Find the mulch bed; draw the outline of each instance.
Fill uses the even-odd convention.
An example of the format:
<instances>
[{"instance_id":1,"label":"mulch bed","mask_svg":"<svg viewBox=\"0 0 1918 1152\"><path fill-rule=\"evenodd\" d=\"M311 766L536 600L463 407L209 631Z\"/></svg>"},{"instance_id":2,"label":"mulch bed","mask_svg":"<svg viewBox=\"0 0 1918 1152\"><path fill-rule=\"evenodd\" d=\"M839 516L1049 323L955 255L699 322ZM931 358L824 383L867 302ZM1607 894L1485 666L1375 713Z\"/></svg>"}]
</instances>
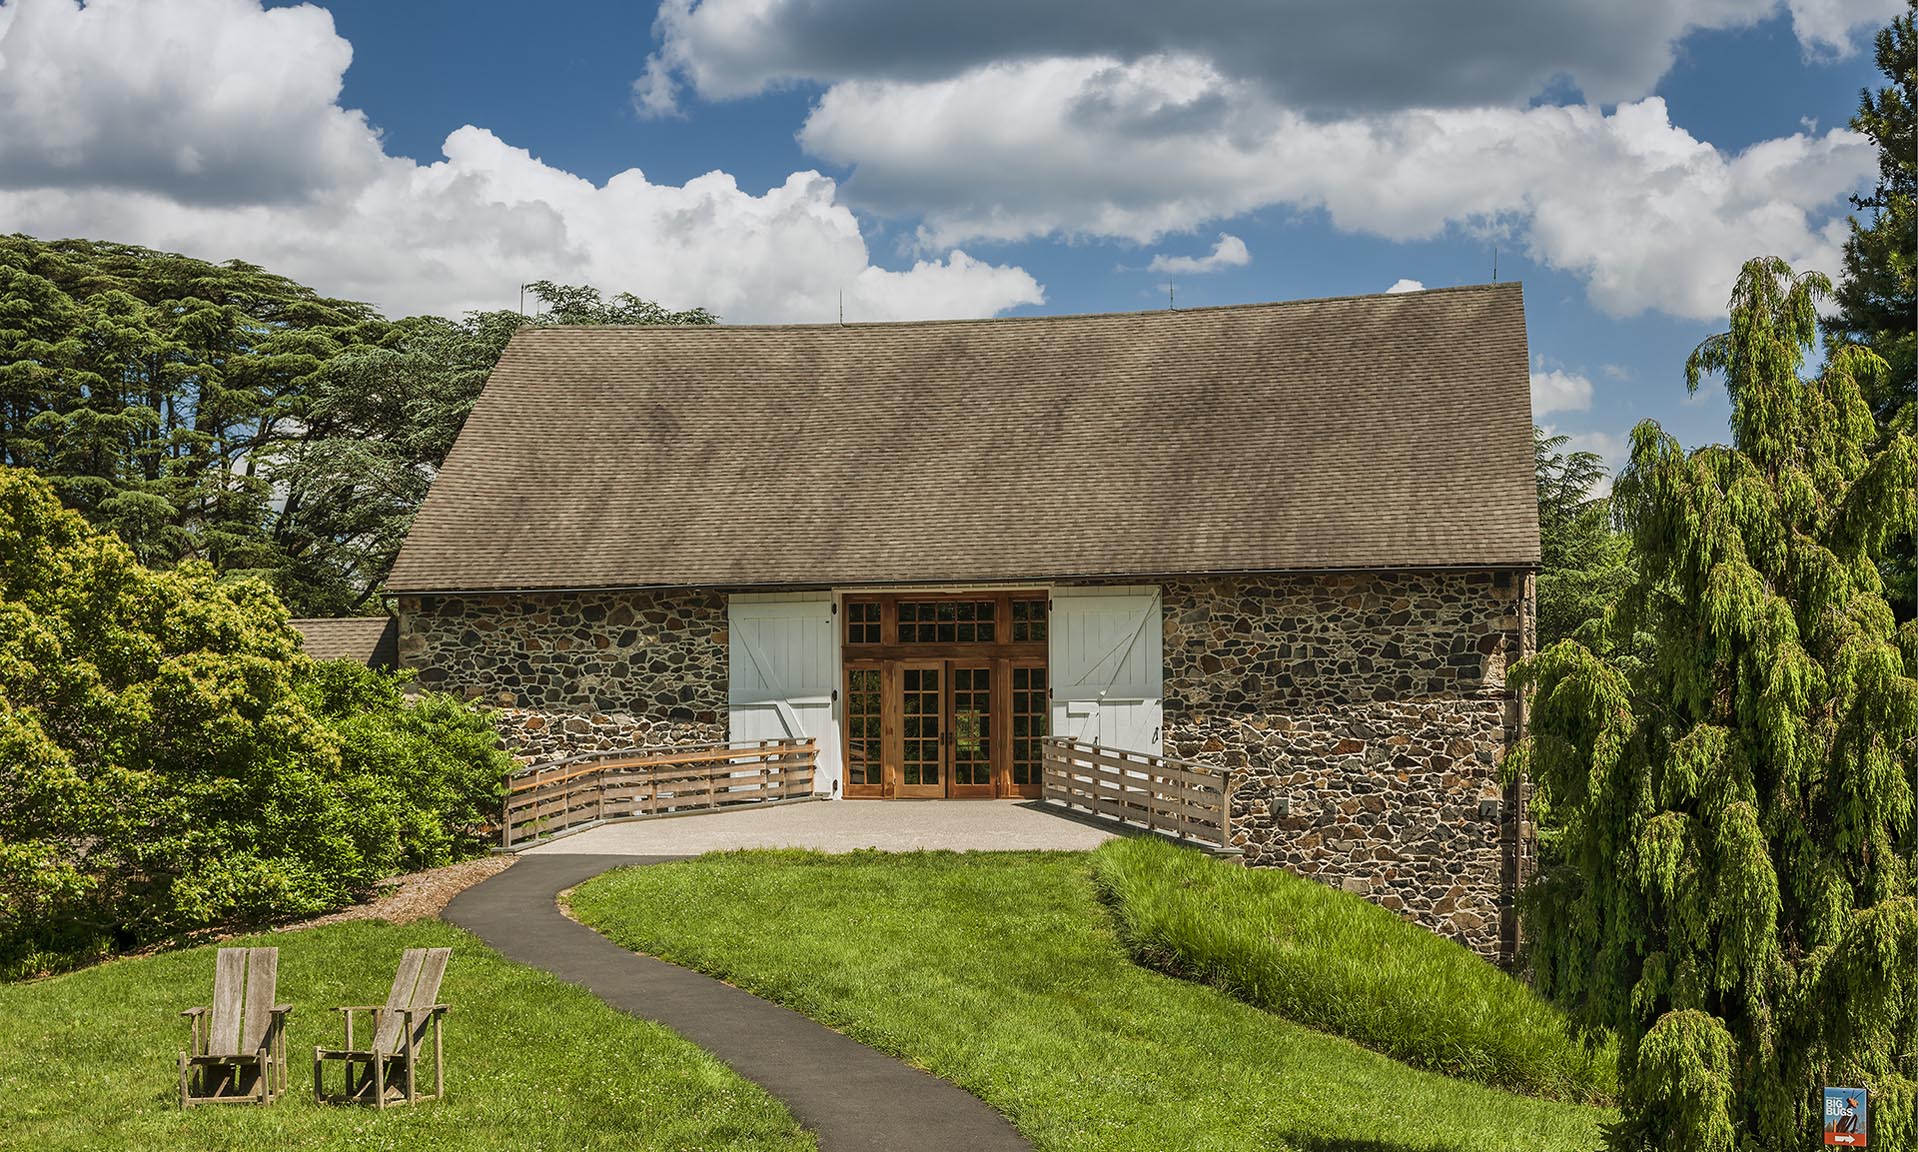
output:
<instances>
[{"instance_id":1,"label":"mulch bed","mask_svg":"<svg viewBox=\"0 0 1918 1152\"><path fill-rule=\"evenodd\" d=\"M295 930L359 920L382 920L397 924L437 917L454 896L511 866L518 857L511 855L495 855L393 878L380 883L378 893L373 899L312 919L284 926L281 930Z\"/></svg>"}]
</instances>

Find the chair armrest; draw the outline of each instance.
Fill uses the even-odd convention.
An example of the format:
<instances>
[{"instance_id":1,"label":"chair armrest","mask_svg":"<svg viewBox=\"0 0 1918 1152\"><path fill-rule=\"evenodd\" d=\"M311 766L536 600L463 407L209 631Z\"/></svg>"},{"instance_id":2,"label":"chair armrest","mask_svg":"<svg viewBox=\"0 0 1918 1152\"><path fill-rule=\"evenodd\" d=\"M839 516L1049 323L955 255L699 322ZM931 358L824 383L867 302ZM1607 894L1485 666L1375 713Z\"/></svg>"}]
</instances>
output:
<instances>
[{"instance_id":1,"label":"chair armrest","mask_svg":"<svg viewBox=\"0 0 1918 1152\"><path fill-rule=\"evenodd\" d=\"M275 1005L270 1010L271 1014L282 1017L288 1014L292 1011L293 1006L289 1005Z\"/></svg>"},{"instance_id":2,"label":"chair armrest","mask_svg":"<svg viewBox=\"0 0 1918 1152\"><path fill-rule=\"evenodd\" d=\"M379 1012L385 1010L383 1005L378 1006L343 1006L336 1008L336 1012L347 1013L358 1011L373 1012Z\"/></svg>"},{"instance_id":3,"label":"chair armrest","mask_svg":"<svg viewBox=\"0 0 1918 1152\"><path fill-rule=\"evenodd\" d=\"M192 1018L207 1014L211 1008L203 1007L194 1007L180 1012L179 1015L184 1018Z\"/></svg>"}]
</instances>

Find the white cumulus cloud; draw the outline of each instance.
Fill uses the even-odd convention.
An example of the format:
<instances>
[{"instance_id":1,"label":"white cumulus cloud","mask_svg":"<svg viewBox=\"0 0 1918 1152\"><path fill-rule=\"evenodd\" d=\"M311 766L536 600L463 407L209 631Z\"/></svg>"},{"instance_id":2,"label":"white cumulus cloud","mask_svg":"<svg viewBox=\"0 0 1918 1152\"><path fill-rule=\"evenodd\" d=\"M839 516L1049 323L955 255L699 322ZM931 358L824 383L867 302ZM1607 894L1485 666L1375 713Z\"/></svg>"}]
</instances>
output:
<instances>
[{"instance_id":1,"label":"white cumulus cloud","mask_svg":"<svg viewBox=\"0 0 1918 1152\"><path fill-rule=\"evenodd\" d=\"M1587 411L1591 406L1594 385L1588 377L1558 369L1545 370L1535 367L1530 376L1530 387L1534 420L1552 412Z\"/></svg>"},{"instance_id":2,"label":"white cumulus cloud","mask_svg":"<svg viewBox=\"0 0 1918 1152\"><path fill-rule=\"evenodd\" d=\"M325 293L367 300L392 313L512 306L522 282L543 278L635 292L673 307L707 306L729 320L832 320L842 291L849 320L977 316L1044 299L1041 287L1022 268L978 262L954 247L896 271L874 266L857 222L833 180L807 170L755 195L717 170L679 185L653 183L636 167L597 184L551 166L474 125L449 134L440 159L427 163L387 154L361 114L337 103L351 49L324 10L310 6L265 10L251 0L15 0L0 7L0 219L10 231L121 240L215 259L242 258L305 281Z\"/></svg>"},{"instance_id":3,"label":"white cumulus cloud","mask_svg":"<svg viewBox=\"0 0 1918 1152\"><path fill-rule=\"evenodd\" d=\"M1239 237L1222 232L1210 253L1200 256L1170 256L1162 253L1154 256L1149 266L1150 271L1173 274L1201 274L1249 264L1251 259L1248 248Z\"/></svg>"},{"instance_id":4,"label":"white cumulus cloud","mask_svg":"<svg viewBox=\"0 0 1918 1152\"><path fill-rule=\"evenodd\" d=\"M1534 262L1583 277L1594 305L1620 316L1653 308L1696 319L1722 315L1726 290L1745 258L1767 252L1803 266L1834 270L1843 233L1843 195L1871 179L1877 160L1869 141L1846 130L1793 134L1729 152L1697 139L1673 122L1661 97L1620 104L1610 114L1592 105L1421 109L1329 119L1306 117L1196 56L1158 55L1131 62L1108 58L1064 58L992 65L936 81L846 81L825 91L800 132L801 143L815 154L854 169L845 193L881 213L920 218L921 243L936 248L980 238L1009 241L1047 235L1113 237L1144 243L1269 206L1324 212L1337 229L1401 241L1428 240L1458 228L1512 237Z\"/></svg>"},{"instance_id":5,"label":"white cumulus cloud","mask_svg":"<svg viewBox=\"0 0 1918 1152\"><path fill-rule=\"evenodd\" d=\"M1420 291L1424 290L1425 286L1420 280L1406 278L1400 278L1384 291L1388 294L1395 294Z\"/></svg>"}]
</instances>

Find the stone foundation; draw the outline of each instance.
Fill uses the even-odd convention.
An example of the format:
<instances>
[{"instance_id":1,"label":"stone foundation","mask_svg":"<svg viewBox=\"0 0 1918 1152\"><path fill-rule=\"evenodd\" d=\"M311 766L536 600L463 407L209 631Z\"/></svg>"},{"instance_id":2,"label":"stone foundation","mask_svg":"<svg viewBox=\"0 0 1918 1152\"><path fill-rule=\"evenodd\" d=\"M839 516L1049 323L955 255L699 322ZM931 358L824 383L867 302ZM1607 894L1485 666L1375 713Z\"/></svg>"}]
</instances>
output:
<instances>
[{"instance_id":1,"label":"stone foundation","mask_svg":"<svg viewBox=\"0 0 1918 1152\"><path fill-rule=\"evenodd\" d=\"M728 643L725 595L708 589L406 597L400 600L399 658L401 667L415 669L421 686L483 701L503 710L501 733L510 750L525 759L611 748L724 742L727 738Z\"/></svg>"},{"instance_id":2,"label":"stone foundation","mask_svg":"<svg viewBox=\"0 0 1918 1152\"><path fill-rule=\"evenodd\" d=\"M1499 780L1498 762L1518 734L1519 712L1504 673L1530 649L1529 578L1521 574L1476 572L1329 575L1172 581L1165 584L1165 753L1233 769L1235 838L1250 865L1279 865L1362 895L1492 958L1508 958L1517 939L1511 898L1517 878L1523 817Z\"/></svg>"}]
</instances>

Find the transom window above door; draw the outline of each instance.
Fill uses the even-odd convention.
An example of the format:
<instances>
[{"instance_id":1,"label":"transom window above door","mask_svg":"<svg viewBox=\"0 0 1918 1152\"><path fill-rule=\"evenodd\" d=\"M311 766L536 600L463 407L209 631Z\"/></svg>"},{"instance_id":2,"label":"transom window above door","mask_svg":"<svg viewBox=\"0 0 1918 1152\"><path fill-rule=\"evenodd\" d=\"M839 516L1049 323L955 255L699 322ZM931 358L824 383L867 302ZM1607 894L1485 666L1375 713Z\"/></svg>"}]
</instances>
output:
<instances>
[{"instance_id":1,"label":"transom window above door","mask_svg":"<svg viewBox=\"0 0 1918 1152\"><path fill-rule=\"evenodd\" d=\"M877 644L881 642L882 608L877 601L847 601L847 644Z\"/></svg>"},{"instance_id":2,"label":"transom window above door","mask_svg":"<svg viewBox=\"0 0 1918 1152\"><path fill-rule=\"evenodd\" d=\"M992 643L995 638L995 600L953 600L919 601L901 599L898 603L898 643Z\"/></svg>"},{"instance_id":3,"label":"transom window above door","mask_svg":"<svg viewBox=\"0 0 1918 1152\"><path fill-rule=\"evenodd\" d=\"M889 594L847 598L844 609L845 621L844 643L850 648L879 649L895 646L915 648L982 645L1031 647L1042 652L1047 638L1048 601L1043 594L1029 592L974 595Z\"/></svg>"}]
</instances>

